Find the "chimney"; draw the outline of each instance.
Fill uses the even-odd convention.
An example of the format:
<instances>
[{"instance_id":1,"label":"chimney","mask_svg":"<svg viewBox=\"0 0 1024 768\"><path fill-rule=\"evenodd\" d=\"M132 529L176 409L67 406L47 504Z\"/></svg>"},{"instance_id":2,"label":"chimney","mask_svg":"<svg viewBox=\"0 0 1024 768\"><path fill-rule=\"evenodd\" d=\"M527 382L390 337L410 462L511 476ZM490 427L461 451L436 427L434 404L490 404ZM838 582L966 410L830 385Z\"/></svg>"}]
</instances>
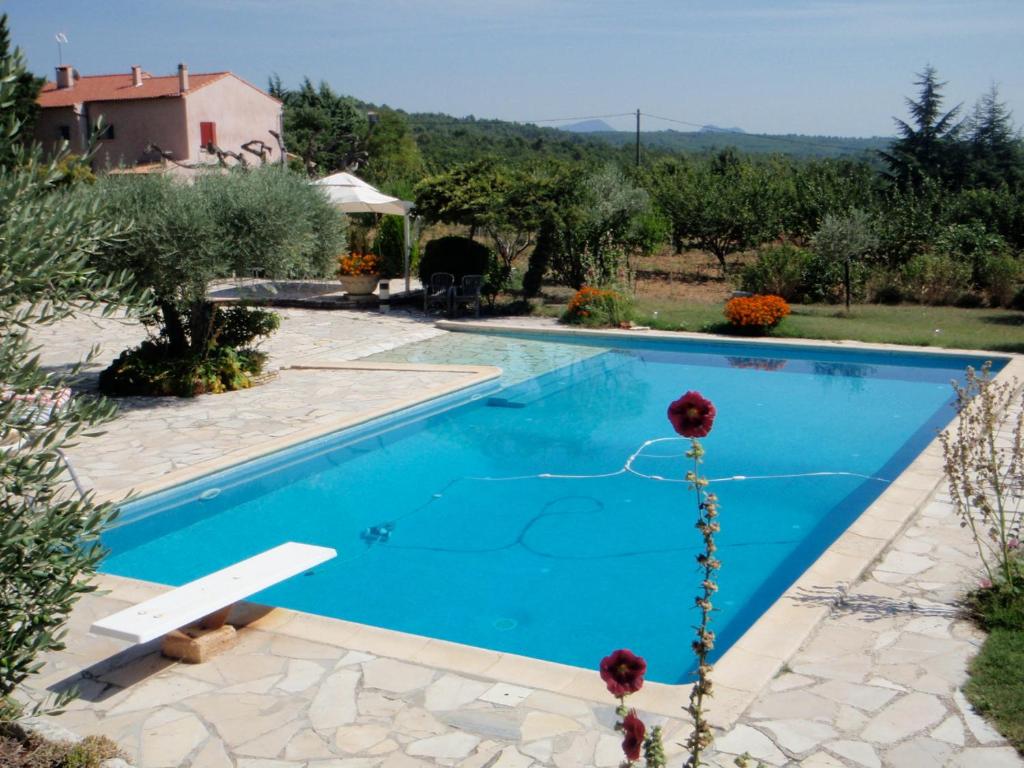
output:
<instances>
[{"instance_id":1,"label":"chimney","mask_svg":"<svg viewBox=\"0 0 1024 768\"><path fill-rule=\"evenodd\" d=\"M182 63L178 65L179 90L181 93L185 93L189 91L189 76L187 64Z\"/></svg>"},{"instance_id":2,"label":"chimney","mask_svg":"<svg viewBox=\"0 0 1024 768\"><path fill-rule=\"evenodd\" d=\"M65 65L56 67L56 81L58 90L72 87L74 82L73 73L73 68L69 65Z\"/></svg>"},{"instance_id":3,"label":"chimney","mask_svg":"<svg viewBox=\"0 0 1024 768\"><path fill-rule=\"evenodd\" d=\"M141 67L137 65L133 65L131 68L132 82L132 87L138 87L143 84Z\"/></svg>"}]
</instances>

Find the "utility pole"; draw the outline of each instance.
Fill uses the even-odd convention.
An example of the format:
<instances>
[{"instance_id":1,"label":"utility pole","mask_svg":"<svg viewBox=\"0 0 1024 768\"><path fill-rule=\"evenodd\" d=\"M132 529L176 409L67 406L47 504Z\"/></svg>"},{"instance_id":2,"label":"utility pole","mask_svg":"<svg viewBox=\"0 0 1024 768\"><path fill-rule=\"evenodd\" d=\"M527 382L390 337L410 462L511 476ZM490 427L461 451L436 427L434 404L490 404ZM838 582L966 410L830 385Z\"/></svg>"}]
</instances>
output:
<instances>
[{"instance_id":1,"label":"utility pole","mask_svg":"<svg viewBox=\"0 0 1024 768\"><path fill-rule=\"evenodd\" d=\"M636 165L639 169L641 163L640 136L640 121L641 113L638 108L636 111Z\"/></svg>"}]
</instances>

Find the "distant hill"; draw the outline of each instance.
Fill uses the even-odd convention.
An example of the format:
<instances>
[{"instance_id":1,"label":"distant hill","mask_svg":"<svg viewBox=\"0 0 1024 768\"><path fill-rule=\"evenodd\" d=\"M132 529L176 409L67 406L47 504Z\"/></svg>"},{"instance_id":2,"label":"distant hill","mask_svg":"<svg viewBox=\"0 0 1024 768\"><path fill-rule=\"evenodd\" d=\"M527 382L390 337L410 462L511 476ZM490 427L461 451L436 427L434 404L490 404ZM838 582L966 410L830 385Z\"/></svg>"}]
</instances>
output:
<instances>
[{"instance_id":1,"label":"distant hill","mask_svg":"<svg viewBox=\"0 0 1024 768\"><path fill-rule=\"evenodd\" d=\"M437 113L412 113L407 115L411 130L429 170L435 173L453 165L495 156L503 161L517 164L558 160L573 162L588 160L602 161L614 158L623 150L610 143L594 138L614 134L603 131L583 134L529 124L469 117L457 118Z\"/></svg>"},{"instance_id":2,"label":"distant hill","mask_svg":"<svg viewBox=\"0 0 1024 768\"><path fill-rule=\"evenodd\" d=\"M590 120L559 128L470 116L460 118L441 113L409 113L397 110L404 114L429 170L436 172L460 163L491 157L514 163L544 162L552 160L581 161L632 160L636 132L615 130L602 120ZM641 143L644 156L650 159L678 154L706 154L732 147L739 152L759 155L780 154L800 159L845 158L878 162L877 150L886 149L893 139L887 137L862 138L790 134L776 135L746 133L740 128L721 128L708 124L700 130L686 131L666 130L641 132ZM380 105L355 101L362 110L381 109ZM596 128L585 130L586 126L597 124Z\"/></svg>"},{"instance_id":3,"label":"distant hill","mask_svg":"<svg viewBox=\"0 0 1024 768\"><path fill-rule=\"evenodd\" d=\"M700 127L700 132L711 133L733 133L742 134L747 133L742 128L736 127L725 128L712 124L708 124Z\"/></svg>"},{"instance_id":4,"label":"distant hill","mask_svg":"<svg viewBox=\"0 0 1024 768\"><path fill-rule=\"evenodd\" d=\"M602 120L598 119L591 119L583 121L556 127L560 130L575 133L586 133L615 132L614 128Z\"/></svg>"}]
</instances>

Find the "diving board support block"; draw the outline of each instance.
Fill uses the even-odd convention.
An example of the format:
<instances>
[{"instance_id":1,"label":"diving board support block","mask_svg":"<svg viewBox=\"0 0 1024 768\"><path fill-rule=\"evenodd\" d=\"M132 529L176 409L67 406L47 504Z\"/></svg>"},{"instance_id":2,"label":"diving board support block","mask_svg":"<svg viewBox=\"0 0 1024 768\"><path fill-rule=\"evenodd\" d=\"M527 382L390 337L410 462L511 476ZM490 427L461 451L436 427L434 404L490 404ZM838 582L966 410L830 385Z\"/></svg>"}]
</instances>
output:
<instances>
[{"instance_id":1,"label":"diving board support block","mask_svg":"<svg viewBox=\"0 0 1024 768\"><path fill-rule=\"evenodd\" d=\"M93 634L111 637L135 643L145 643L223 611L235 603L337 556L336 549L293 542L287 542L93 623L90 630Z\"/></svg>"}]
</instances>

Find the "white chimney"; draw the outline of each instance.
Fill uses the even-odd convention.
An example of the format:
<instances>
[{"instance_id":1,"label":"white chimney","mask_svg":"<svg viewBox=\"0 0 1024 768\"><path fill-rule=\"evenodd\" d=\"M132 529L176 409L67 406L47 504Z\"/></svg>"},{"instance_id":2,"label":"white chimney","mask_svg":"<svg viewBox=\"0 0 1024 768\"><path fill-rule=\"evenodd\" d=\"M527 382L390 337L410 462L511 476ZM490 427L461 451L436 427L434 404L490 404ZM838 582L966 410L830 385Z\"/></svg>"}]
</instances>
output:
<instances>
[{"instance_id":1,"label":"white chimney","mask_svg":"<svg viewBox=\"0 0 1024 768\"><path fill-rule=\"evenodd\" d=\"M58 89L63 89L72 87L74 82L73 69L70 65L65 65L56 67L56 81Z\"/></svg>"},{"instance_id":2,"label":"white chimney","mask_svg":"<svg viewBox=\"0 0 1024 768\"><path fill-rule=\"evenodd\" d=\"M185 93L189 91L189 76L187 64L182 63L178 65L179 90L181 93Z\"/></svg>"},{"instance_id":3,"label":"white chimney","mask_svg":"<svg viewBox=\"0 0 1024 768\"><path fill-rule=\"evenodd\" d=\"M138 87L143 84L142 73L141 67L137 65L133 65L131 68L132 82L132 87Z\"/></svg>"}]
</instances>

